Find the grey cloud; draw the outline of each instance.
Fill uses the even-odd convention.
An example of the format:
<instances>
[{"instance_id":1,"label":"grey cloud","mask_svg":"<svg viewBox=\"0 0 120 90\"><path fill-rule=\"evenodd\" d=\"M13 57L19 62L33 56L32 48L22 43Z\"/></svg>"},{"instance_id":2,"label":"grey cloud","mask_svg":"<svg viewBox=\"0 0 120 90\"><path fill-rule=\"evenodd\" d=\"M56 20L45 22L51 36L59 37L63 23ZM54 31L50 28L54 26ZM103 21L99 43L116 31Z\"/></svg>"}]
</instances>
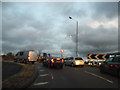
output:
<instances>
[{"instance_id":1,"label":"grey cloud","mask_svg":"<svg viewBox=\"0 0 120 90\"><path fill-rule=\"evenodd\" d=\"M74 55L75 53L75 30L76 28L75 21L70 21L68 17L72 15L75 19L79 17L83 19L87 17L88 17L87 12L88 11L82 10L81 6L76 7L76 3L44 3L40 3L38 4L34 3L28 4L20 3L6 3L4 4L3 5L3 20L2 18L3 30L2 34L3 36L3 51L7 52L10 51L15 51L25 49L31 49L47 51L52 54L55 55L60 55L59 49L65 49L64 55ZM102 53L116 50L117 45L118 41L117 40L117 29L115 28L114 27L108 30L101 26L99 28L95 29L92 28L86 25L81 24L79 30L79 54L85 57L87 53ZM103 20L102 18L104 17L109 18L108 21L109 21L111 17L113 20L116 16L117 18L116 10L116 6L110 7L113 5L111 4L107 5L109 4L99 3L101 4L94 3L94 7L89 8L88 10L92 8L90 11L94 12L92 19L94 20L98 18L98 17L102 17L98 20ZM70 34L72 34L74 38L68 39ZM102 10L102 7L106 9ZM46 8L41 10L40 12L41 8ZM41 15L39 17L38 13L39 14ZM91 2L90 5L92 6ZM47 6L45 7L42 6ZM66 34L66 39L65 37Z\"/></svg>"},{"instance_id":2,"label":"grey cloud","mask_svg":"<svg viewBox=\"0 0 120 90\"><path fill-rule=\"evenodd\" d=\"M49 7L52 7L50 8L54 11L58 11L56 12L52 12L59 17L60 16L66 17L71 16L75 17L76 18L80 17L78 18L83 17L87 16L86 12L82 10L83 9L78 7L81 7L82 3L81 2L80 6L77 7L76 4L77 3L71 2L64 3L66 2L62 3L48 3ZM80 8L78 10L75 8Z\"/></svg>"},{"instance_id":3,"label":"grey cloud","mask_svg":"<svg viewBox=\"0 0 120 90\"><path fill-rule=\"evenodd\" d=\"M107 29L100 27L96 29L91 28L87 26L81 26L81 29L79 31L80 35L79 33L79 47L80 45L79 49L80 53L81 53L85 55L88 53L103 53L107 52L114 51L118 50L118 32L117 28L113 28L109 29L109 32ZM82 34L80 33L85 32L87 33ZM81 49L82 48L84 49Z\"/></svg>"},{"instance_id":4,"label":"grey cloud","mask_svg":"<svg viewBox=\"0 0 120 90\"><path fill-rule=\"evenodd\" d=\"M110 19L116 18L118 15L118 3L116 2L96 2L95 4L94 2L92 7L94 10L94 12L92 17L94 18L92 19L103 20L103 18Z\"/></svg>"}]
</instances>

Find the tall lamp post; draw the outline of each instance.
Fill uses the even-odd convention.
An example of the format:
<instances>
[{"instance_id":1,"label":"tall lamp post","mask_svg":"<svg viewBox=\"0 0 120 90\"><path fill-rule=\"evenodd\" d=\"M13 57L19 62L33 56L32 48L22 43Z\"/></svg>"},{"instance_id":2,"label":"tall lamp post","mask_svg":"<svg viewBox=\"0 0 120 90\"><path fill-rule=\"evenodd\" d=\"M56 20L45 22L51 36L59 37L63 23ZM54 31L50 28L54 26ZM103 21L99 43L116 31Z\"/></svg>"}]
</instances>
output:
<instances>
[{"instance_id":1,"label":"tall lamp post","mask_svg":"<svg viewBox=\"0 0 120 90\"><path fill-rule=\"evenodd\" d=\"M78 21L76 21L76 57L78 57ZM72 17L69 17L69 19L72 19Z\"/></svg>"}]
</instances>

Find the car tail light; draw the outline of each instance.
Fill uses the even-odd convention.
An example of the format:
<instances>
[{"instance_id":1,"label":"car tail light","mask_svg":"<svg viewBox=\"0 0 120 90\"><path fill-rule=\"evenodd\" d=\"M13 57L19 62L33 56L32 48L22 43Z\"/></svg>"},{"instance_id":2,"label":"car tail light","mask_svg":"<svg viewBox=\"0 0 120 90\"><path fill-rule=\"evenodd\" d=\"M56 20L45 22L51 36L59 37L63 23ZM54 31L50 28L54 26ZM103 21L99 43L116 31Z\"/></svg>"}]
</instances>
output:
<instances>
[{"instance_id":1,"label":"car tail light","mask_svg":"<svg viewBox=\"0 0 120 90\"><path fill-rule=\"evenodd\" d=\"M62 59L62 63L64 63L64 59Z\"/></svg>"},{"instance_id":2,"label":"car tail light","mask_svg":"<svg viewBox=\"0 0 120 90\"><path fill-rule=\"evenodd\" d=\"M77 60L73 61L75 62L79 61Z\"/></svg>"},{"instance_id":3,"label":"car tail light","mask_svg":"<svg viewBox=\"0 0 120 90\"><path fill-rule=\"evenodd\" d=\"M112 67L113 67L113 65L109 65Z\"/></svg>"},{"instance_id":4,"label":"car tail light","mask_svg":"<svg viewBox=\"0 0 120 90\"><path fill-rule=\"evenodd\" d=\"M30 56L28 56L28 61L30 58Z\"/></svg>"},{"instance_id":5,"label":"car tail light","mask_svg":"<svg viewBox=\"0 0 120 90\"><path fill-rule=\"evenodd\" d=\"M115 65L116 68L119 66Z\"/></svg>"},{"instance_id":6,"label":"car tail light","mask_svg":"<svg viewBox=\"0 0 120 90\"><path fill-rule=\"evenodd\" d=\"M51 59L51 62L54 63L54 59Z\"/></svg>"},{"instance_id":7,"label":"car tail light","mask_svg":"<svg viewBox=\"0 0 120 90\"><path fill-rule=\"evenodd\" d=\"M53 64L51 64L51 67L53 67Z\"/></svg>"},{"instance_id":8,"label":"car tail light","mask_svg":"<svg viewBox=\"0 0 120 90\"><path fill-rule=\"evenodd\" d=\"M28 61L28 60L29 59L25 60Z\"/></svg>"}]
</instances>

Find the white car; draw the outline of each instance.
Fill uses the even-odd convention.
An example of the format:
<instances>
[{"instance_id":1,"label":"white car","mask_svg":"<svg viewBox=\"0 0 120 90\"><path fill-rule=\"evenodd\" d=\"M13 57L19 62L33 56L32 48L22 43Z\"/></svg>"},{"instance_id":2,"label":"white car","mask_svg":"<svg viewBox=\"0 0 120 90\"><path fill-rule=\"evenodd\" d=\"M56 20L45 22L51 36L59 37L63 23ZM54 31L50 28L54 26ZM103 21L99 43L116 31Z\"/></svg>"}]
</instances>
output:
<instances>
[{"instance_id":1,"label":"white car","mask_svg":"<svg viewBox=\"0 0 120 90\"><path fill-rule=\"evenodd\" d=\"M83 67L84 65L84 60L80 57L68 57L66 58L65 59L65 65L78 66L79 66Z\"/></svg>"}]
</instances>

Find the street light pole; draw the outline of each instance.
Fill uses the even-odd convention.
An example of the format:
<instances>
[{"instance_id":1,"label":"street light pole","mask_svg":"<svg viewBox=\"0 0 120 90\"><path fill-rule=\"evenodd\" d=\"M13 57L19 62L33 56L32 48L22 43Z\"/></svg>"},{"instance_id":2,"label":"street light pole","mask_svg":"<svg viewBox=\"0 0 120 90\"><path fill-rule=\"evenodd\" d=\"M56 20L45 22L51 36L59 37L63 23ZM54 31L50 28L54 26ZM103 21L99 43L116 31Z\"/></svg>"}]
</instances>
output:
<instances>
[{"instance_id":1,"label":"street light pole","mask_svg":"<svg viewBox=\"0 0 120 90\"><path fill-rule=\"evenodd\" d=\"M78 21L76 21L76 57L78 57Z\"/></svg>"},{"instance_id":2,"label":"street light pole","mask_svg":"<svg viewBox=\"0 0 120 90\"><path fill-rule=\"evenodd\" d=\"M76 57L78 57L78 21L76 21ZM69 19L72 19L72 17L69 17Z\"/></svg>"}]
</instances>

